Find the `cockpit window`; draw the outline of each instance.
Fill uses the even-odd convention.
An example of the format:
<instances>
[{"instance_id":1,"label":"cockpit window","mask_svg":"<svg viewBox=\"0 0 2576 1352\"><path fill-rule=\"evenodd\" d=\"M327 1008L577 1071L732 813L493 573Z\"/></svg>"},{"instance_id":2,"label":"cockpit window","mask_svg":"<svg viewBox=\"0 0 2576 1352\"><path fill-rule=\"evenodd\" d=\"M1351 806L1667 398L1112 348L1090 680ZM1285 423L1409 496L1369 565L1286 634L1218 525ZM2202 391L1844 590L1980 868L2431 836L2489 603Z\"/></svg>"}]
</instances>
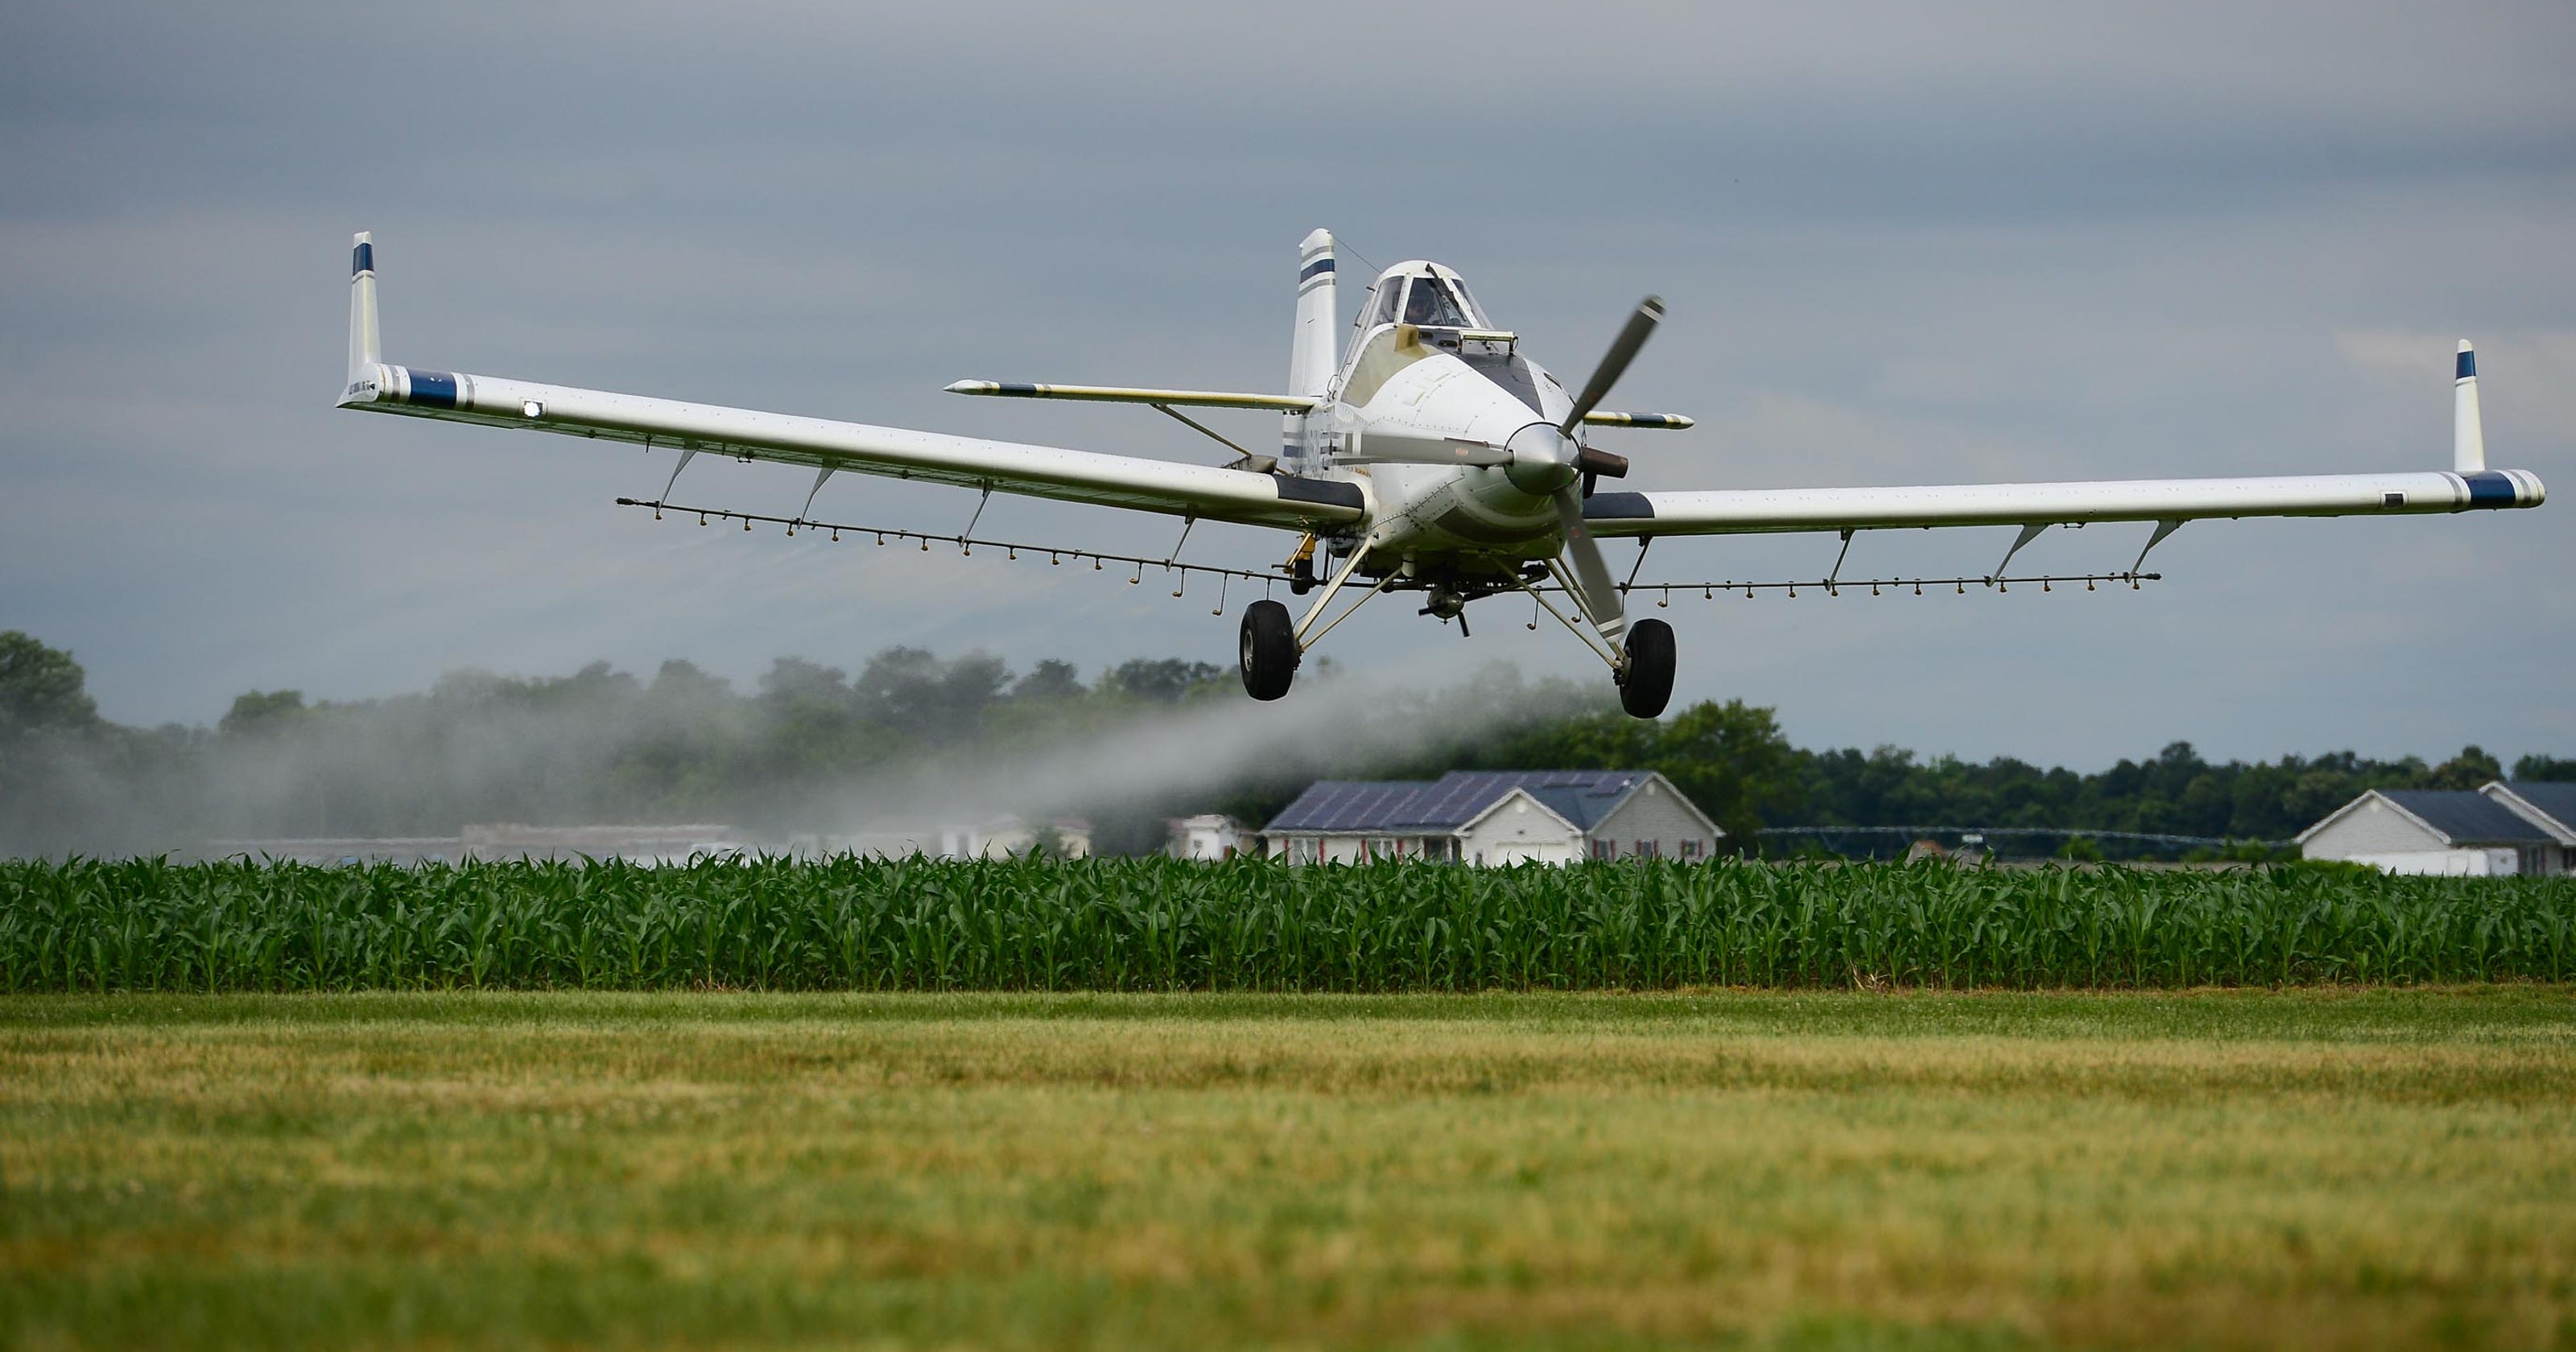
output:
<instances>
[{"instance_id":1,"label":"cockpit window","mask_svg":"<svg viewBox=\"0 0 2576 1352\"><path fill-rule=\"evenodd\" d=\"M1490 321L1470 293L1463 279L1457 279L1452 284L1459 299L1463 304L1470 323L1478 327L1491 327Z\"/></svg>"},{"instance_id":2,"label":"cockpit window","mask_svg":"<svg viewBox=\"0 0 2576 1352\"><path fill-rule=\"evenodd\" d=\"M1465 327L1467 323L1465 312L1439 278L1427 276L1412 278L1404 309L1404 323L1427 327Z\"/></svg>"},{"instance_id":3,"label":"cockpit window","mask_svg":"<svg viewBox=\"0 0 2576 1352\"><path fill-rule=\"evenodd\" d=\"M1377 283L1377 292L1366 327L1371 328L1394 323L1402 289L1402 278L1386 278Z\"/></svg>"}]
</instances>

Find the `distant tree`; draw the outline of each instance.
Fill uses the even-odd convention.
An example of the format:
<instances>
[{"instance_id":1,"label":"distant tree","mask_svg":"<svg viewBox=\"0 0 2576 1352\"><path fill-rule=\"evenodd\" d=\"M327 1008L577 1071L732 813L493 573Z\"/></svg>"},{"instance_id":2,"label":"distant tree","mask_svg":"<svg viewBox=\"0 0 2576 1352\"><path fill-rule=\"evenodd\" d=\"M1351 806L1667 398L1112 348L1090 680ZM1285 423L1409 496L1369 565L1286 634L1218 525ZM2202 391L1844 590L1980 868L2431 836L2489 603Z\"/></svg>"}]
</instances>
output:
<instances>
[{"instance_id":1,"label":"distant tree","mask_svg":"<svg viewBox=\"0 0 2576 1352\"><path fill-rule=\"evenodd\" d=\"M1807 794L1800 779L1798 754L1779 728L1772 708L1748 705L1739 699L1720 704L1704 700L1659 724L1624 720L1653 731L1646 766L1661 772L1726 832L1725 847L1738 853L1752 853L1766 816L1803 809Z\"/></svg>"},{"instance_id":2,"label":"distant tree","mask_svg":"<svg viewBox=\"0 0 2576 1352\"><path fill-rule=\"evenodd\" d=\"M237 736L271 734L290 726L308 712L301 692L296 690L254 691L239 694L219 723L218 730L226 735Z\"/></svg>"},{"instance_id":3,"label":"distant tree","mask_svg":"<svg viewBox=\"0 0 2576 1352\"><path fill-rule=\"evenodd\" d=\"M1034 702L1074 698L1084 694L1084 688L1078 677L1078 671L1074 664L1056 659L1044 659L1010 688L1009 695L1013 700Z\"/></svg>"},{"instance_id":4,"label":"distant tree","mask_svg":"<svg viewBox=\"0 0 2576 1352\"><path fill-rule=\"evenodd\" d=\"M1001 659L978 651L947 662L925 649L898 646L871 656L852 688L864 716L877 723L935 741L954 741L971 733L1011 679Z\"/></svg>"},{"instance_id":5,"label":"distant tree","mask_svg":"<svg viewBox=\"0 0 2576 1352\"><path fill-rule=\"evenodd\" d=\"M1101 686L1143 701L1155 703L1177 703L1198 688L1223 678L1227 671L1212 664L1173 658L1158 659L1134 659L1121 664L1105 674Z\"/></svg>"},{"instance_id":6,"label":"distant tree","mask_svg":"<svg viewBox=\"0 0 2576 1352\"><path fill-rule=\"evenodd\" d=\"M2485 784L2504 778L2503 767L2497 759L2476 745L2469 745L2453 758L2432 770L2426 778L2424 787L2458 790L2473 790Z\"/></svg>"},{"instance_id":7,"label":"distant tree","mask_svg":"<svg viewBox=\"0 0 2576 1352\"><path fill-rule=\"evenodd\" d=\"M759 679L759 700L767 714L776 719L809 719L822 715L845 717L851 712L852 694L845 672L796 657L782 657Z\"/></svg>"},{"instance_id":8,"label":"distant tree","mask_svg":"<svg viewBox=\"0 0 2576 1352\"><path fill-rule=\"evenodd\" d=\"M732 692L729 680L705 672L693 663L678 658L662 662L647 692L658 701L728 699Z\"/></svg>"},{"instance_id":9,"label":"distant tree","mask_svg":"<svg viewBox=\"0 0 2576 1352\"><path fill-rule=\"evenodd\" d=\"M2520 757L2513 767L2513 778L2518 781L2576 782L2576 758L2559 758L2536 754Z\"/></svg>"},{"instance_id":10,"label":"distant tree","mask_svg":"<svg viewBox=\"0 0 2576 1352\"><path fill-rule=\"evenodd\" d=\"M23 631L0 632L0 736L35 730L85 730L99 723L93 699L85 693L85 672L68 651L53 649Z\"/></svg>"},{"instance_id":11,"label":"distant tree","mask_svg":"<svg viewBox=\"0 0 2576 1352\"><path fill-rule=\"evenodd\" d=\"M2105 855L2099 844L2089 836L2077 835L2066 839L2057 852L2057 858L2077 862L2103 862Z\"/></svg>"}]
</instances>

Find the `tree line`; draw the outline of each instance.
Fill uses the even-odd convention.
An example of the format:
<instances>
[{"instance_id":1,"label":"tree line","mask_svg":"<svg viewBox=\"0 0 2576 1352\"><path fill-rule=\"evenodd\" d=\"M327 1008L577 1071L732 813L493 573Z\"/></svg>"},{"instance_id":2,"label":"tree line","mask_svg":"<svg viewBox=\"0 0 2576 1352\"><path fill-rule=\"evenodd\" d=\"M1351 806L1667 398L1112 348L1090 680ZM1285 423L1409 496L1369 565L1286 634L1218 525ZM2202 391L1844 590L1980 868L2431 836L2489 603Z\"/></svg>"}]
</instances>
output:
<instances>
[{"instance_id":1,"label":"tree line","mask_svg":"<svg viewBox=\"0 0 2576 1352\"><path fill-rule=\"evenodd\" d=\"M1745 849L1901 852L1903 836L1762 835L1767 828L1960 825L2064 831L2040 850L2175 855L2180 849L2090 838L2095 831L2278 842L2369 787L2472 787L2506 775L2498 759L2474 746L2438 763L2343 753L2210 763L2185 742L2090 774L2000 758L1979 763L1892 748L1811 750L1791 746L1769 707L1704 700L1651 723L1628 718L1596 690L1492 668L1452 690L1331 692L1341 675L1322 663L1307 694L1315 726L1248 736L1234 725L1247 710L1231 671L1199 661L1136 658L1084 680L1074 665L1049 659L1017 673L993 655L888 647L857 672L781 657L747 691L684 660L666 661L647 679L596 662L564 677L450 672L423 692L367 701L309 701L295 689L243 692L214 726L126 727L100 717L73 656L16 631L0 633L0 854L183 851L210 839L454 835L465 822L704 822L771 834L854 828L853 814L1067 812L1089 817L1104 852L1158 849L1167 817L1219 810L1258 825L1316 778L1430 778L1452 769L1645 768L1665 773ZM1177 727L1187 733L1175 775L1110 773L1144 731ZM2511 768L2516 779L2576 779L2576 760L2528 754Z\"/></svg>"}]
</instances>

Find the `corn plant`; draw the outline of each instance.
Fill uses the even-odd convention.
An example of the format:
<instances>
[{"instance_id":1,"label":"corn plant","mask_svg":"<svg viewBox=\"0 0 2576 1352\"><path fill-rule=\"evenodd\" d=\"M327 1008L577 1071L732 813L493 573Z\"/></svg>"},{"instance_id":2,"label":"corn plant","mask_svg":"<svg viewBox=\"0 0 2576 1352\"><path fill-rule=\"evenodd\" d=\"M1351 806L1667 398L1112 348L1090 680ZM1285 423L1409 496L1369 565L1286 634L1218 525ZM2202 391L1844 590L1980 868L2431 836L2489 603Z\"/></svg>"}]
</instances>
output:
<instances>
[{"instance_id":1,"label":"corn plant","mask_svg":"<svg viewBox=\"0 0 2576 1352\"><path fill-rule=\"evenodd\" d=\"M2576 979L2576 879L2390 878L2293 867L2229 872L1959 870L1941 866L1703 865L1657 862L1487 869L1406 863L1294 868L1252 859L1211 866L1160 859L940 861L848 859L641 867L624 863L485 862L417 867L149 860L0 861L0 991L287 991L432 988L1417 991L1867 986L2136 988Z\"/></svg>"}]
</instances>

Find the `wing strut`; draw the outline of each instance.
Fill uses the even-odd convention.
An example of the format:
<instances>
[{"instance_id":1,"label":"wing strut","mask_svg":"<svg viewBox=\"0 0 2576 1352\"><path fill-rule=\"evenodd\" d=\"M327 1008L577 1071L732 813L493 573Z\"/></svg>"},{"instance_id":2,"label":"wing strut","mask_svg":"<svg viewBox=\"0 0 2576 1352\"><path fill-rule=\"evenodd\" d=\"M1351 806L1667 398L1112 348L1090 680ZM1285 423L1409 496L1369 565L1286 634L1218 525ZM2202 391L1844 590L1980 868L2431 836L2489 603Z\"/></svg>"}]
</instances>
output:
<instances>
[{"instance_id":1,"label":"wing strut","mask_svg":"<svg viewBox=\"0 0 2576 1352\"><path fill-rule=\"evenodd\" d=\"M677 463L666 484L664 492L660 496L659 501L667 501L679 475L690 461L698 452L694 445L684 445Z\"/></svg>"},{"instance_id":2,"label":"wing strut","mask_svg":"<svg viewBox=\"0 0 2576 1352\"><path fill-rule=\"evenodd\" d=\"M1987 580L1991 584L2004 577L2007 568L2013 557L2045 531L2050 523L2040 522L2023 525L2018 536ZM1847 547L1849 535L1846 531L1845 538Z\"/></svg>"},{"instance_id":3,"label":"wing strut","mask_svg":"<svg viewBox=\"0 0 2576 1352\"><path fill-rule=\"evenodd\" d=\"M821 488L834 472L835 467L827 465L819 469L807 496L797 513L797 520L804 520ZM664 494L668 493L668 485Z\"/></svg>"},{"instance_id":4,"label":"wing strut","mask_svg":"<svg viewBox=\"0 0 2576 1352\"><path fill-rule=\"evenodd\" d=\"M2155 529L2129 571L2134 575L2153 548L2179 529L2185 522L2180 518L2167 518L2158 521Z\"/></svg>"}]
</instances>

